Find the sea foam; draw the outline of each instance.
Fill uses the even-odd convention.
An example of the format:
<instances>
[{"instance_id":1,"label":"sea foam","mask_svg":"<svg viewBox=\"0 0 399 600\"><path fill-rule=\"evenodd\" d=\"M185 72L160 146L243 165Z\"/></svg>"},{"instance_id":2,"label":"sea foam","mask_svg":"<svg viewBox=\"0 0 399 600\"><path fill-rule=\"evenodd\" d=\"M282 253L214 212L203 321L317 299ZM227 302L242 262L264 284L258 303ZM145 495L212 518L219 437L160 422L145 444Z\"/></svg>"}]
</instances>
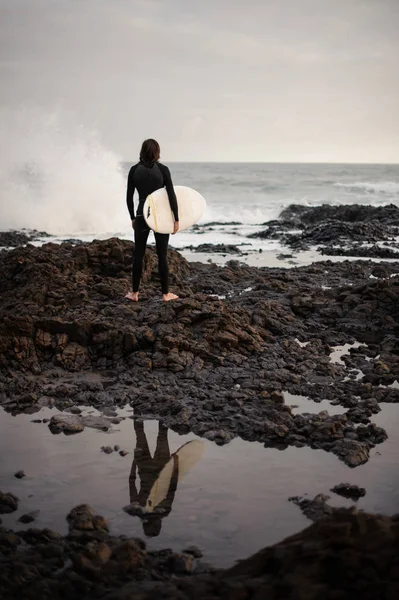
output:
<instances>
[{"instance_id":1,"label":"sea foam","mask_svg":"<svg viewBox=\"0 0 399 600\"><path fill-rule=\"evenodd\" d=\"M0 166L1 229L24 228L43 230L56 234L115 231L125 228L129 220L124 200L125 190L125 176L121 171L120 158L104 146L96 132L85 127L70 114L64 111L45 112L41 109L24 107L17 110L2 109L0 116L0 136L2 141L3 155Z\"/></svg>"}]
</instances>

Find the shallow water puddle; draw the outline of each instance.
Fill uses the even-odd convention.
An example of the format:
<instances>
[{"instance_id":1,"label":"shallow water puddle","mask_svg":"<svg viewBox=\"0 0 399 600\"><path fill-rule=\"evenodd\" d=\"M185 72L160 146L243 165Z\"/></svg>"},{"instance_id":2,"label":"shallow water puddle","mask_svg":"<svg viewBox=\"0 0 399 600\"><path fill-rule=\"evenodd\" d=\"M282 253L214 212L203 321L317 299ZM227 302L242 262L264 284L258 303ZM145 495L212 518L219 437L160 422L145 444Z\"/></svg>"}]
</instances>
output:
<instances>
[{"instance_id":1,"label":"shallow water puddle","mask_svg":"<svg viewBox=\"0 0 399 600\"><path fill-rule=\"evenodd\" d=\"M345 377L342 381L344 382L351 381L359 381L364 378L364 373L359 369L354 368L349 370L349 375Z\"/></svg>"},{"instance_id":2,"label":"shallow water puddle","mask_svg":"<svg viewBox=\"0 0 399 600\"><path fill-rule=\"evenodd\" d=\"M345 365L344 361L341 360L344 355L348 355L351 348L357 348L365 344L359 342L355 342L352 344L346 344L338 346L333 346L333 352L330 353L330 362L337 364Z\"/></svg>"},{"instance_id":3,"label":"shallow water puddle","mask_svg":"<svg viewBox=\"0 0 399 600\"><path fill-rule=\"evenodd\" d=\"M298 338L295 338L294 340L299 346L303 348L304 347L305 347L310 343L309 341L305 342L301 342Z\"/></svg>"},{"instance_id":4,"label":"shallow water puddle","mask_svg":"<svg viewBox=\"0 0 399 600\"><path fill-rule=\"evenodd\" d=\"M397 380L395 380L392 384L386 385L381 384L377 387L383 388L390 389L399 389L399 381Z\"/></svg>"},{"instance_id":5,"label":"shallow water puddle","mask_svg":"<svg viewBox=\"0 0 399 600\"><path fill-rule=\"evenodd\" d=\"M17 519L24 513L41 510L32 527L49 527L61 532L66 532L65 514L77 503L89 503L99 513L109 518L112 533L145 537L145 527L149 548L171 547L178 551L190 544L200 546L206 559L216 565L225 566L289 535L309 524L298 508L288 501L288 497L308 493L310 498L320 492L327 493L336 484L347 481L366 488L368 494L359 501L359 506L368 510L392 514L398 510L399 502L399 411L397 405L383 405L383 411L373 419L387 429L390 439L372 451L373 456L366 465L352 470L331 454L309 448L265 449L262 444L235 439L228 445L220 447L206 440L201 442L202 451L193 453L190 460L184 457L183 473L173 473L174 453L185 444L200 439L192 434L182 436L163 428L155 421L147 421L141 424L126 418L108 433L87 428L81 433L71 436L53 435L45 423L31 423L33 419L50 418L57 410L44 409L33 415L12 416L0 409L0 490L14 493L21 500L18 511L9 515L2 515L3 525L15 528L25 528ZM158 481L167 492L154 501L164 509L147 524L136 516L131 516L122 510L131 500L143 502L154 499L154 485ZM108 455L101 451L101 446L116 446L130 453L123 457L116 450ZM331 504L350 505L350 501L331 494ZM20 481L13 476L21 468L27 475ZM298 397L291 396L288 400L299 405ZM124 417L132 412L118 411Z\"/></svg>"},{"instance_id":6,"label":"shallow water puddle","mask_svg":"<svg viewBox=\"0 0 399 600\"><path fill-rule=\"evenodd\" d=\"M327 411L331 415L338 414L342 414L346 412L345 408L339 405L333 405L326 399L316 402L308 397L299 395L294 395L284 390L285 403L292 406L292 414L304 414L308 413L313 414L317 414L323 411Z\"/></svg>"}]
</instances>

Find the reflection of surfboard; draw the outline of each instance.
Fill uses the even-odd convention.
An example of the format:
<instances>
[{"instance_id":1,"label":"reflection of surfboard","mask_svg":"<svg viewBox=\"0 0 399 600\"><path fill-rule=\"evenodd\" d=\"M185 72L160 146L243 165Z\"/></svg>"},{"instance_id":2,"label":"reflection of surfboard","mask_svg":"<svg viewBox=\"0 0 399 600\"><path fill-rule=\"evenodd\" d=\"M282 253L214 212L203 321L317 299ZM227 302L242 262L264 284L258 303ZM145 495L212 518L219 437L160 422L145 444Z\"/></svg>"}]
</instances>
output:
<instances>
[{"instance_id":1,"label":"reflection of surfboard","mask_svg":"<svg viewBox=\"0 0 399 600\"><path fill-rule=\"evenodd\" d=\"M178 480L180 480L188 471L192 469L202 456L204 451L204 442L200 440L193 440L183 445L173 454L168 462L162 470L158 478L153 485L147 500L145 508L145 512L153 512L155 508L165 500L168 494L175 466L175 461L174 456L178 457Z\"/></svg>"},{"instance_id":2,"label":"reflection of surfboard","mask_svg":"<svg viewBox=\"0 0 399 600\"><path fill-rule=\"evenodd\" d=\"M174 226L174 218L172 213L166 188L161 188L148 196L144 204L143 210L143 214L148 226L153 230L160 233L172 233ZM185 186L175 186L174 189L177 197L179 216L179 231L187 228L191 226L199 220L205 211L206 205L206 201L197 191Z\"/></svg>"}]
</instances>

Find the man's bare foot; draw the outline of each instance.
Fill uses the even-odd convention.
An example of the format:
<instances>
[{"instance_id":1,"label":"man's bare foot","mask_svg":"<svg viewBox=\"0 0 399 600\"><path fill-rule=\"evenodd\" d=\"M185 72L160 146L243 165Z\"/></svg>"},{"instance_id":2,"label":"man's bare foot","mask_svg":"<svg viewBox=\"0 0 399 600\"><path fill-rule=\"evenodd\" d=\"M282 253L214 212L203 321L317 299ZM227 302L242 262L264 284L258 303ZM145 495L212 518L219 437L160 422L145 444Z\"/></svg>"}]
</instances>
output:
<instances>
[{"instance_id":1,"label":"man's bare foot","mask_svg":"<svg viewBox=\"0 0 399 600\"><path fill-rule=\"evenodd\" d=\"M163 295L163 301L166 302L173 300L178 299L178 296L174 294L169 292L170 293L164 294Z\"/></svg>"},{"instance_id":2,"label":"man's bare foot","mask_svg":"<svg viewBox=\"0 0 399 600\"><path fill-rule=\"evenodd\" d=\"M125 296L126 299L136 302L138 301L138 292L128 292Z\"/></svg>"}]
</instances>

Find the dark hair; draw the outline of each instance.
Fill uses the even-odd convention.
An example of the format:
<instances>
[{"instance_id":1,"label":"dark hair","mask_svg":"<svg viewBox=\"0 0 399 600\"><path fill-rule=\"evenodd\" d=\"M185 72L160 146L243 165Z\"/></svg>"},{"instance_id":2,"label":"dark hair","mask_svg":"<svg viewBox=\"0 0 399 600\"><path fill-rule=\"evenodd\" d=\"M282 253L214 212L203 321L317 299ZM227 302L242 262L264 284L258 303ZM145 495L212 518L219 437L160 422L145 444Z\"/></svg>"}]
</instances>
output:
<instances>
[{"instance_id":1,"label":"dark hair","mask_svg":"<svg viewBox=\"0 0 399 600\"><path fill-rule=\"evenodd\" d=\"M140 153L140 161L145 164L152 164L158 161L160 157L160 147L157 141L153 139L148 139L143 142L142 147Z\"/></svg>"},{"instance_id":2,"label":"dark hair","mask_svg":"<svg viewBox=\"0 0 399 600\"><path fill-rule=\"evenodd\" d=\"M162 525L162 521L161 517L157 516L142 521L142 525L144 534L148 537L155 537L159 535L161 531Z\"/></svg>"}]
</instances>

